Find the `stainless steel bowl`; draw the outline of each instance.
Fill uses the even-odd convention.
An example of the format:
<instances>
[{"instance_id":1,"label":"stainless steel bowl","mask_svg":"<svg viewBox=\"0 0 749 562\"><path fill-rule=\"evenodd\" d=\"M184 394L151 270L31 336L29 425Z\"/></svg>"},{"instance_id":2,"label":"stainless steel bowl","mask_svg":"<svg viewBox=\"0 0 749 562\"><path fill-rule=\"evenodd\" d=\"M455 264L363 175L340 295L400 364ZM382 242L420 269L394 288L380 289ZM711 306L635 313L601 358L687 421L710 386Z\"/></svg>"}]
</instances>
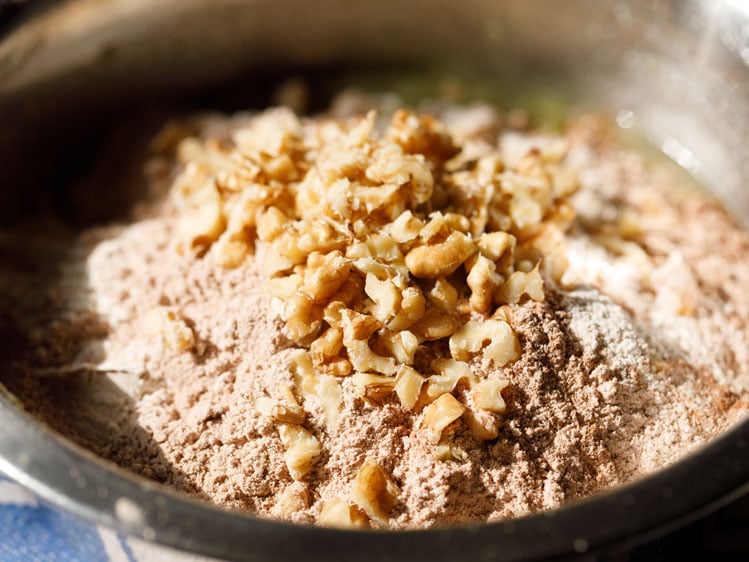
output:
<instances>
[{"instance_id":1,"label":"stainless steel bowl","mask_svg":"<svg viewBox=\"0 0 749 562\"><path fill-rule=\"evenodd\" d=\"M260 84L270 72L319 68L409 65L443 69L509 81L537 81L565 90L584 103L616 112L711 188L745 223L749 223L749 8L743 0L574 0L560 1L466 0L462 2L403 0L238 1L161 0L156 7L144 0L48 2L7 30L0 42L0 215L9 216L51 184L60 184L62 165L89 148L113 116L136 104L170 102L239 81ZM636 483L553 511L502 523L425 531L383 533L338 531L268 521L209 507L123 472L58 437L22 411L7 396L0 396L0 468L53 504L85 518L154 541L213 556L246 560L335 559L388 560L503 560L613 552L693 519L749 490L749 419L673 466Z\"/></svg>"}]
</instances>

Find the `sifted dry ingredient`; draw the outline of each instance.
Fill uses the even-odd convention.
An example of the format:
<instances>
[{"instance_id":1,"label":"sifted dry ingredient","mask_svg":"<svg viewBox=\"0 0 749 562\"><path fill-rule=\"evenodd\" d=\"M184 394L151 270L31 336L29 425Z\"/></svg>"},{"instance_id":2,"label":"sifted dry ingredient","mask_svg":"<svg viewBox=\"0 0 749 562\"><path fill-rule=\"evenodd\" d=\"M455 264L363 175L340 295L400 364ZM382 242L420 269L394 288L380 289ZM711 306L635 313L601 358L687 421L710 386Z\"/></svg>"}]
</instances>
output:
<instances>
[{"instance_id":1,"label":"sifted dry ingredient","mask_svg":"<svg viewBox=\"0 0 749 562\"><path fill-rule=\"evenodd\" d=\"M472 380L460 379L437 398L423 399L439 372L430 371L433 357L451 357L449 337L421 341L411 364L424 378L418 403L408 405L387 380L378 379L378 394L366 393L354 373L339 377L321 394L338 396L333 424L329 399L300 391L299 349L310 349L309 334L290 334L283 299L267 291L266 245L231 247L231 268L203 237L190 230L185 247L184 205L157 195L137 208L130 223L73 234L49 220L1 236L2 334L12 364L1 381L34 414L61 433L127 469L223 506L249 510L261 515L322 524L406 528L503 519L553 507L645 475L677 459L745 416L749 403L749 270L734 265L749 256L749 238L710 197L674 186L651 173L636 154L618 145L602 119L584 116L568 129L565 164L580 170L580 188L570 201L578 215L539 271L517 261L492 288L505 299L491 306L511 328L521 353L504 363L476 349L469 359ZM558 152L559 137L503 129L500 115L487 106L436 108L469 166L492 148L500 151L505 167L516 170L529 153ZM244 115L198 121L198 140L230 147L232 133L254 122ZM161 154L145 165L151 192L163 194L186 168ZM543 274L543 298L501 292L514 272ZM495 381L505 411L478 408L474 381ZM436 430L425 418L437 403L457 412ZM485 311L467 310L457 314L463 322L484 318ZM335 105L359 114L359 98Z\"/></svg>"}]
</instances>

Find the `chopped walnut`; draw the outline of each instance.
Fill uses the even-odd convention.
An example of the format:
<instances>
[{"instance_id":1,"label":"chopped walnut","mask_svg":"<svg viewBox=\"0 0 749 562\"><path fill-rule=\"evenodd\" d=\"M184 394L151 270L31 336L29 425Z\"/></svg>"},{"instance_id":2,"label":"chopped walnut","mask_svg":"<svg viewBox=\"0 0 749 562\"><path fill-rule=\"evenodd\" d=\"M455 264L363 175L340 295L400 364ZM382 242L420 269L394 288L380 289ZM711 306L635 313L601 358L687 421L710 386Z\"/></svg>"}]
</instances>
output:
<instances>
[{"instance_id":1,"label":"chopped walnut","mask_svg":"<svg viewBox=\"0 0 749 562\"><path fill-rule=\"evenodd\" d=\"M175 311L165 307L158 307L151 310L145 317L144 322L146 331L150 334L161 337L165 345L169 348L175 351L188 351L196 348L196 341L194 333L192 329Z\"/></svg>"},{"instance_id":2,"label":"chopped walnut","mask_svg":"<svg viewBox=\"0 0 749 562\"><path fill-rule=\"evenodd\" d=\"M399 370L397 375L394 389L401 403L406 410L412 410L418 401L425 378L419 374L416 370L408 366L404 365Z\"/></svg>"},{"instance_id":3,"label":"chopped walnut","mask_svg":"<svg viewBox=\"0 0 749 562\"><path fill-rule=\"evenodd\" d=\"M300 352L293 358L291 367L296 387L304 398L318 404L323 410L329 428L333 429L337 427L339 414L343 401L343 394L336 377L328 374L320 373L316 371L309 353L305 352Z\"/></svg>"},{"instance_id":4,"label":"chopped walnut","mask_svg":"<svg viewBox=\"0 0 749 562\"><path fill-rule=\"evenodd\" d=\"M343 257L340 251L336 250L326 254L314 252L307 257L307 266L304 271L304 280L301 289L314 302L324 301L338 291L346 280L349 274L351 266L349 261Z\"/></svg>"},{"instance_id":5,"label":"chopped walnut","mask_svg":"<svg viewBox=\"0 0 749 562\"><path fill-rule=\"evenodd\" d=\"M220 194L214 184L202 177L204 172L196 166L188 166L183 174L198 177L180 178L176 181L204 182L202 188L186 193L182 191L183 196L180 200L182 211L177 228L177 236L181 244L180 249L202 254L217 240L227 226L227 220L223 213L224 203Z\"/></svg>"},{"instance_id":6,"label":"chopped walnut","mask_svg":"<svg viewBox=\"0 0 749 562\"><path fill-rule=\"evenodd\" d=\"M440 374L428 377L426 395L428 399L432 400L446 393L452 392L461 381L466 381L469 385L474 383L477 378L472 372L470 367L467 363L450 359L434 359L431 364L432 368Z\"/></svg>"},{"instance_id":7,"label":"chopped walnut","mask_svg":"<svg viewBox=\"0 0 749 562\"><path fill-rule=\"evenodd\" d=\"M310 353L315 363L323 363L328 360L338 356L343 346L343 332L341 328L335 327L329 327L326 331L317 338L310 346Z\"/></svg>"},{"instance_id":8,"label":"chopped walnut","mask_svg":"<svg viewBox=\"0 0 749 562\"><path fill-rule=\"evenodd\" d=\"M509 381L505 380L482 380L476 384L471 394L474 404L481 409L496 413L502 413L506 410L506 405L501 393L509 385Z\"/></svg>"},{"instance_id":9,"label":"chopped walnut","mask_svg":"<svg viewBox=\"0 0 749 562\"><path fill-rule=\"evenodd\" d=\"M496 439L498 435L499 428L498 421L496 416L487 411L475 411L467 408L464 414L464 418L472 434L480 440L485 441Z\"/></svg>"},{"instance_id":10,"label":"chopped walnut","mask_svg":"<svg viewBox=\"0 0 749 562\"><path fill-rule=\"evenodd\" d=\"M460 232L452 232L445 241L433 245L419 246L411 250L405 257L406 265L413 276L419 278L436 279L446 277L452 273L476 251L475 245L468 236Z\"/></svg>"},{"instance_id":11,"label":"chopped walnut","mask_svg":"<svg viewBox=\"0 0 749 562\"><path fill-rule=\"evenodd\" d=\"M406 330L395 332L387 330L383 330L379 335L378 341L387 348L389 353L396 361L402 365L412 365L415 359L415 354L418 348L420 341L419 337L411 331Z\"/></svg>"},{"instance_id":12,"label":"chopped walnut","mask_svg":"<svg viewBox=\"0 0 749 562\"><path fill-rule=\"evenodd\" d=\"M465 451L447 443L439 443L435 448L434 459L442 461L454 460L457 461L465 461L468 457Z\"/></svg>"},{"instance_id":13,"label":"chopped walnut","mask_svg":"<svg viewBox=\"0 0 749 562\"><path fill-rule=\"evenodd\" d=\"M261 397L256 401L255 406L258 412L262 415L273 419L281 423L300 424L304 422L306 414L299 404L293 404L278 402L268 397Z\"/></svg>"},{"instance_id":14,"label":"chopped walnut","mask_svg":"<svg viewBox=\"0 0 749 562\"><path fill-rule=\"evenodd\" d=\"M428 297L431 303L432 303L444 312L448 313L452 313L456 308L459 303L460 298L457 290L450 282L445 279L437 279L433 287L428 293Z\"/></svg>"},{"instance_id":15,"label":"chopped walnut","mask_svg":"<svg viewBox=\"0 0 749 562\"><path fill-rule=\"evenodd\" d=\"M544 301L543 282L539 271L538 264L532 270L526 273L521 271L517 271L513 273L501 289L501 294L504 301L513 304L519 302L521 298L524 294L536 301Z\"/></svg>"},{"instance_id":16,"label":"chopped walnut","mask_svg":"<svg viewBox=\"0 0 749 562\"><path fill-rule=\"evenodd\" d=\"M384 132L377 132L375 110L353 121L300 118L282 107L253 117L228 140L184 138L176 149L184 167L170 190L180 217L178 250L212 258L222 267L236 267L256 251L267 280L265 286L284 323L284 334L304 351L292 361L296 390L307 408L313 403L323 410L328 427L335 427L343 400L340 380L349 376L358 394L379 404L394 394L408 412L428 405L425 415L436 439L466 408L452 394L462 382L471 392L472 411L465 418L485 438L496 433L491 417L504 409L500 381L478 380L469 363L484 358L500 368L519 358L520 346L510 324L512 308L526 298L544 300L544 276L559 282L567 266L559 242L575 216L566 199L578 188L575 171L565 167L566 145L552 143L542 149L531 149L512 165L505 162L493 134L478 143L451 131L435 117L396 110ZM270 396L257 402L257 409L286 428L304 422L306 412L296 402ZM188 349L195 344L191 330L177 320L168 322L177 349ZM412 368L427 356L434 373L426 377ZM345 520L345 507L330 507Z\"/></svg>"},{"instance_id":17,"label":"chopped walnut","mask_svg":"<svg viewBox=\"0 0 749 562\"><path fill-rule=\"evenodd\" d=\"M306 509L309 505L310 501L309 492L306 487L300 488L305 484L299 483L294 483L286 486L279 496L273 508L272 512L274 516L288 519L294 514Z\"/></svg>"},{"instance_id":18,"label":"chopped walnut","mask_svg":"<svg viewBox=\"0 0 749 562\"><path fill-rule=\"evenodd\" d=\"M323 311L320 306L315 304L309 296L300 292L298 292L288 300L284 309L283 317L286 322L285 328L289 337L295 340L301 341L318 333L322 325L322 319Z\"/></svg>"},{"instance_id":19,"label":"chopped walnut","mask_svg":"<svg viewBox=\"0 0 749 562\"><path fill-rule=\"evenodd\" d=\"M380 402L394 391L397 378L359 372L352 375L352 382L359 396L372 400L376 402Z\"/></svg>"},{"instance_id":20,"label":"chopped walnut","mask_svg":"<svg viewBox=\"0 0 749 562\"><path fill-rule=\"evenodd\" d=\"M444 430L452 423L462 416L466 408L452 394L444 393L425 409L424 416L424 424L429 430L432 442L436 444L440 441Z\"/></svg>"},{"instance_id":21,"label":"chopped walnut","mask_svg":"<svg viewBox=\"0 0 749 562\"><path fill-rule=\"evenodd\" d=\"M480 321L470 320L459 329L449 340L449 345L452 356L459 360L467 360L484 348L484 356L492 360L499 367L503 366L517 358L519 345L516 337L509 324L501 320L493 320Z\"/></svg>"},{"instance_id":22,"label":"chopped walnut","mask_svg":"<svg viewBox=\"0 0 749 562\"><path fill-rule=\"evenodd\" d=\"M372 520L386 528L390 512L394 508L398 501L399 490L385 470L376 463L368 459L361 467L351 487L351 500Z\"/></svg>"},{"instance_id":23,"label":"chopped walnut","mask_svg":"<svg viewBox=\"0 0 749 562\"><path fill-rule=\"evenodd\" d=\"M454 315L445 313L434 308L431 308L426 310L423 316L411 327L413 331L425 340L439 340L450 336L457 331L460 326L460 320Z\"/></svg>"},{"instance_id":24,"label":"chopped walnut","mask_svg":"<svg viewBox=\"0 0 749 562\"><path fill-rule=\"evenodd\" d=\"M367 518L360 512L358 508L350 504L346 501L338 499L328 502L324 504L317 518L317 523L326 527L345 528L362 528L367 526Z\"/></svg>"},{"instance_id":25,"label":"chopped walnut","mask_svg":"<svg viewBox=\"0 0 749 562\"><path fill-rule=\"evenodd\" d=\"M483 313L488 312L493 302L495 292L503 280L502 276L498 273L494 262L482 255L479 255L472 265L466 280L468 286L472 292L469 301L470 308L475 311Z\"/></svg>"},{"instance_id":26,"label":"chopped walnut","mask_svg":"<svg viewBox=\"0 0 749 562\"><path fill-rule=\"evenodd\" d=\"M281 424L278 428L280 438L283 445L286 450L284 457L289 472L295 480L300 480L311 470L322 451L321 445L316 437L310 432L298 425L290 424Z\"/></svg>"}]
</instances>

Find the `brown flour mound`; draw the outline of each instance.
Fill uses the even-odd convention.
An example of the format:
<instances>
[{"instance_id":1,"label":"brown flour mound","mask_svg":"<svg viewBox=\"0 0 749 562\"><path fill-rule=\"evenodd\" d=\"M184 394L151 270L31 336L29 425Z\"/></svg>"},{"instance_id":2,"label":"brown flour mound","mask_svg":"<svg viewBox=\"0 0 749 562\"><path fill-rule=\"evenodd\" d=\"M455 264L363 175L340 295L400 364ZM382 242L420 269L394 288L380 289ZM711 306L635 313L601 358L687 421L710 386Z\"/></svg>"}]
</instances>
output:
<instances>
[{"instance_id":1,"label":"brown flour mound","mask_svg":"<svg viewBox=\"0 0 749 562\"><path fill-rule=\"evenodd\" d=\"M294 385L289 366L297 346L285 337L255 259L247 259L234 269L217 268L213 262L173 251L179 212L159 199L140 208L131 224L92 230L77 236L52 226L2 235L3 303L2 333L17 339L7 352L15 361L1 381L38 417L63 434L128 469L220 505L313 523L324 504L349 495L351 484L367 458L384 468L400 490L388 524L397 529L507 518L541 510L638 478L666 465L710 439L746 413L749 388L749 270L732 266L749 256L749 239L709 197L659 184L636 155L617 146L597 120L583 119L569 133L570 157L582 167L580 192L576 197L577 222L567 242L570 267L560 287L547 282L545 302L524 301L511 307L511 324L523 349L518 361L500 368L478 357L471 366L482 378L511 382L497 439L482 442L462 423L454 429L450 459L435 460L435 447L418 414L406 410L392 394L381 406L359 396L348 378L342 378L343 404L337 429L329 427L320 404L305 402L307 425L322 445L322 453L305 479L295 480L286 465L276 423L256 412L255 401L283 384ZM149 331L143 321L155 306L171 310L188 326L195 339L191 352L180 351ZM525 145L549 140L515 133L502 137L509 159ZM168 181L169 166L152 163L154 190ZM638 218L622 238L622 216ZM469 389L459 387L456 393L463 400ZM217 129L225 131L232 123L220 121Z\"/></svg>"}]
</instances>

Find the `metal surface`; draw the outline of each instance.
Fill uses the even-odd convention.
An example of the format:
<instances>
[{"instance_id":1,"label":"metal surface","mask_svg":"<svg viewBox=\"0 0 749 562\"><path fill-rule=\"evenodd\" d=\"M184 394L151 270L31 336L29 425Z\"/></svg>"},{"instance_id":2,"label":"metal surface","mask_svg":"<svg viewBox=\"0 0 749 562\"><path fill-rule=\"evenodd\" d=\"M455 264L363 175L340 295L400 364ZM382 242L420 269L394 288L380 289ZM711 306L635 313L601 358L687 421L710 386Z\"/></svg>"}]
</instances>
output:
<instances>
[{"instance_id":1,"label":"metal surface","mask_svg":"<svg viewBox=\"0 0 749 562\"><path fill-rule=\"evenodd\" d=\"M537 0L533 2L470 0L464 2L324 0L314 1L161 0L157 11L145 0L55 2L0 41L0 180L3 196L37 180L29 171L29 153L48 155L42 146L52 144L64 154L64 139L87 131L80 108L94 120L135 101L169 98L246 74L251 81L254 69L343 64L353 65L414 63L515 80L543 79L588 102L627 115L630 122L713 189L745 222L749 222L749 10L741 0L664 0L654 1ZM397 533L345 532L271 522L220 510L178 496L103 463L54 436L2 397L0 401L0 468L49 501L89 519L168 544L214 556L251 560L291 559L432 560L468 559L495 560L558 556L620 548L684 522L747 490L749 479L749 420L674 466L630 486L549 513L497 524L440 530Z\"/></svg>"}]
</instances>

